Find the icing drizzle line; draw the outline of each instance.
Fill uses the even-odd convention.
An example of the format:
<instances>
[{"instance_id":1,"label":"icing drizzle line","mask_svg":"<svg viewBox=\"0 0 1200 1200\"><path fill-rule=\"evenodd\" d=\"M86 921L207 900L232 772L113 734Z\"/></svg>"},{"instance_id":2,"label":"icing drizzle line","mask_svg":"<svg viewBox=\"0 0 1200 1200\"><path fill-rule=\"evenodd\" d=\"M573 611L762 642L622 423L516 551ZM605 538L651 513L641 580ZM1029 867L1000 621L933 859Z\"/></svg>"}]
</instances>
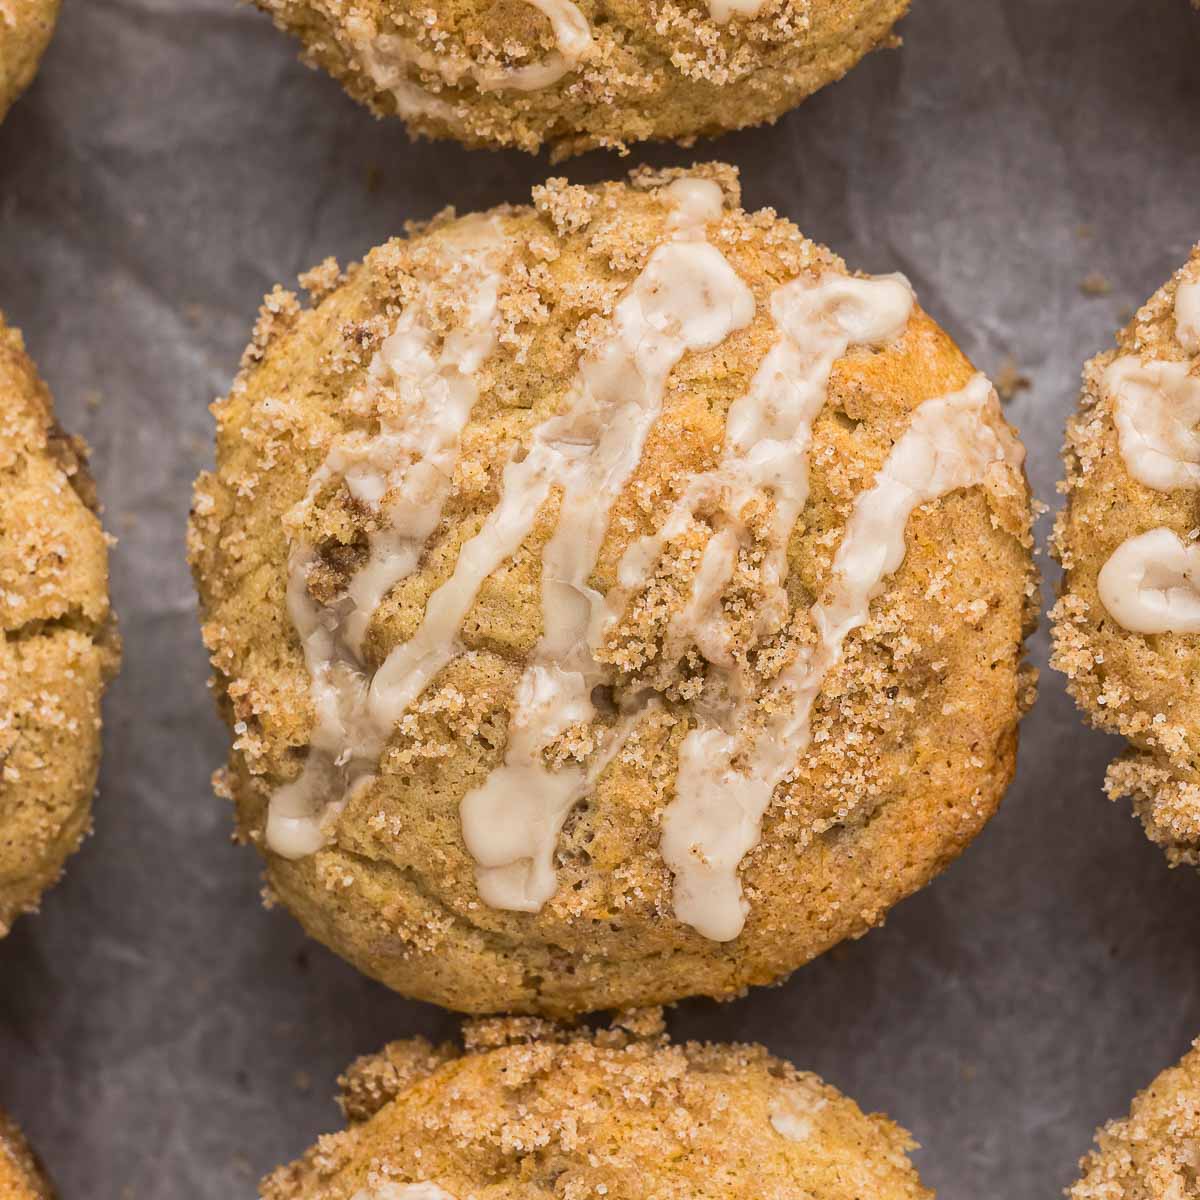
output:
<instances>
[{"instance_id":1,"label":"icing drizzle line","mask_svg":"<svg viewBox=\"0 0 1200 1200\"><path fill-rule=\"evenodd\" d=\"M1144 360L1129 354L1114 360L1104 375L1104 386L1111 396L1120 452L1130 474L1144 485L1161 492L1200 487L1200 376L1188 361ZM1125 540L1108 558L1097 577L1100 602L1116 622L1131 633L1200 633L1200 548L1166 527L1159 527ZM1175 299L1176 340L1188 354L1200 355L1200 280L1180 282Z\"/></svg>"},{"instance_id":2,"label":"icing drizzle line","mask_svg":"<svg viewBox=\"0 0 1200 1200\"><path fill-rule=\"evenodd\" d=\"M535 429L524 457L505 466L499 501L478 534L462 546L452 575L429 599L421 626L368 678L358 655L371 612L357 610L357 603L375 601L416 566L426 540L440 520L462 431L478 393L474 373L495 345L500 236L496 225L471 223L459 246L464 269L478 277L465 327L446 338L435 360L421 296L411 304L369 368L369 386L393 386L407 402L404 419L373 438L349 436L335 444L292 520L296 523L326 484L339 477L356 498L384 508L384 531L372 537L369 564L352 579L346 598L331 606L317 605L308 592L308 574L317 560L313 547L297 542L289 561L288 608L305 650L316 719L303 774L271 797L266 834L268 847L285 857L300 858L319 850L353 790L369 782L392 729L437 673L461 651L460 628L483 581L519 548L552 489L561 488L563 518L544 556L545 632L534 659L540 671L522 680L511 753L515 756L539 694L575 702L586 662L576 662L566 644L574 635L579 609L599 599L586 591L586 579L605 531L609 507L640 458L645 437L658 414L668 374L686 351L718 344L753 317L752 295L720 253L703 238L704 223L719 218L723 197L712 181L685 178L668 185L674 233L654 254L615 308L612 338L600 352L583 361L563 412Z\"/></svg>"},{"instance_id":3,"label":"icing drizzle line","mask_svg":"<svg viewBox=\"0 0 1200 1200\"><path fill-rule=\"evenodd\" d=\"M802 648L773 684L771 714L760 729L742 732L751 714L739 708L728 730L703 721L683 739L675 797L664 816L662 854L675 876L676 916L711 940L728 941L740 935L748 909L737 873L742 858L757 844L763 816L777 786L785 780L810 742L810 715L825 678L841 661L846 638L867 620L871 602L904 561L906 522L915 509L957 489L978 486L1000 464L1020 465L1023 453L1004 425L989 381L979 374L959 393L923 402L886 460L871 488L858 496L835 558L826 595L809 613L817 635L816 646Z\"/></svg>"},{"instance_id":4,"label":"icing drizzle line","mask_svg":"<svg viewBox=\"0 0 1200 1200\"><path fill-rule=\"evenodd\" d=\"M1200 278L1180 282L1177 288L1175 306L1176 338L1185 351L1193 355L1200 355Z\"/></svg>"},{"instance_id":5,"label":"icing drizzle line","mask_svg":"<svg viewBox=\"0 0 1200 1200\"><path fill-rule=\"evenodd\" d=\"M591 690L605 678L589 651L588 632L604 600L587 585L607 529L609 510L640 461L645 439L660 414L667 377L685 353L715 346L754 317L754 298L721 253L703 238L704 221L718 219L722 203L719 187L710 181L681 179L666 188L675 205L676 233L652 254L646 266L615 307L610 339L599 352L584 359L567 397L565 412L538 426L525 457L505 468L500 500L478 535L464 546L452 577L430 598L424 622L412 639L396 648L377 674L371 690L371 707L380 725L395 723L436 674L461 650L458 633L482 581L519 548L552 489L562 489L558 524L542 555L542 635L518 686L505 760L461 805L464 841L477 862L479 893L491 906L537 912L556 890L552 857L563 820L606 764L616 742L594 757L590 768L548 769L542 758L544 749L572 725L594 717Z\"/></svg>"},{"instance_id":6,"label":"icing drizzle line","mask_svg":"<svg viewBox=\"0 0 1200 1200\"><path fill-rule=\"evenodd\" d=\"M350 434L338 440L312 478L306 495L287 520L297 526L325 487L340 479L353 497L378 515L380 528L369 536L369 563L352 578L346 596L328 607L317 603L309 593L308 578L317 561L316 549L300 539L289 556L288 609L304 650L315 717L308 756L299 779L278 789L270 799L266 832L267 846L284 857L297 858L313 853L325 843L328 825L341 811L349 792L372 775L389 732L375 724L367 702L370 682L361 659L362 643L371 617L389 589L415 570L426 541L439 524L458 456L459 440L478 395L475 373L494 348L504 237L499 219L480 216L458 223L451 246L455 261L446 267L466 277L471 298L463 324L438 344L427 317L434 290L428 287L407 306L367 368L367 399L389 392L400 416L383 416L378 435ZM330 793L342 798L328 803Z\"/></svg>"},{"instance_id":7,"label":"icing drizzle line","mask_svg":"<svg viewBox=\"0 0 1200 1200\"><path fill-rule=\"evenodd\" d=\"M530 92L550 87L579 65L591 52L595 40L588 21L573 0L525 0L549 19L557 47L538 61L520 66L494 67L458 61L437 52L420 47L416 42L397 33L377 33L362 17L350 16L345 23L352 43L364 69L379 89L392 93L401 117L432 117L449 122L456 120L453 106L409 77L410 66L439 77L449 86L459 86L465 76L471 76L480 91L512 90Z\"/></svg>"},{"instance_id":8,"label":"icing drizzle line","mask_svg":"<svg viewBox=\"0 0 1200 1200\"><path fill-rule=\"evenodd\" d=\"M1099 573L1097 584L1101 601L1111 616L1127 631L1143 634L1200 633L1200 545L1185 542L1171 529L1160 527L1125 540L1111 555Z\"/></svg>"}]
</instances>

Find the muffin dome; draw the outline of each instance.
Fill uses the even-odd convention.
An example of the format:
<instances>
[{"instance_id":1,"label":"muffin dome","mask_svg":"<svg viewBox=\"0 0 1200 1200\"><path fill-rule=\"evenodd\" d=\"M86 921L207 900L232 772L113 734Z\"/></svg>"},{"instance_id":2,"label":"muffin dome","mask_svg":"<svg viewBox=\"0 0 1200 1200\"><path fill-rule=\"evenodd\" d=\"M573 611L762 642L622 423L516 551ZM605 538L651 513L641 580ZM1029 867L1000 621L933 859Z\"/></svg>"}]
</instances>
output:
<instances>
[{"instance_id":1,"label":"muffin dome","mask_svg":"<svg viewBox=\"0 0 1200 1200\"><path fill-rule=\"evenodd\" d=\"M65 435L54 421L50 394L25 352L19 332L6 326L0 316L0 563L0 610L6 639L0 657L0 936L20 912L31 911L88 829L100 750L100 701L103 685L116 668L119 651L109 612L106 540L95 512L95 500L82 443Z\"/></svg>"},{"instance_id":2,"label":"muffin dome","mask_svg":"<svg viewBox=\"0 0 1200 1200\"><path fill-rule=\"evenodd\" d=\"M1200 1164L1200 1042L1177 1066L1164 1072L1134 1100L1128 1118L1111 1121L1097 1133L1097 1148L1081 1161L1082 1177L1067 1193L1070 1200L1173 1200L1194 1195Z\"/></svg>"},{"instance_id":3,"label":"muffin dome","mask_svg":"<svg viewBox=\"0 0 1200 1200\"><path fill-rule=\"evenodd\" d=\"M549 144L559 157L600 146L619 147L647 139L683 140L774 120L817 90L842 76L869 51L890 41L893 24L906 12L909 0L697 0L691 6L656 0L439 0L420 6L401 0L256 0L280 27L302 38L306 60L327 69L378 115L400 115L414 135L455 139L472 146L513 146L530 151Z\"/></svg>"},{"instance_id":4,"label":"muffin dome","mask_svg":"<svg viewBox=\"0 0 1200 1200\"><path fill-rule=\"evenodd\" d=\"M1055 549L1065 568L1063 596L1053 612L1055 643L1053 665L1068 676L1071 693L1094 725L1127 737L1130 749L1108 769L1106 787L1110 797L1130 797L1150 837L1164 847L1172 863L1200 864L1200 696L1195 685L1200 668L1200 548L1196 543L1200 514L1200 354L1200 253L1199 249L1171 281L1158 291L1119 335L1116 348L1093 359L1085 369L1081 408L1068 427L1066 456L1068 502L1056 528Z\"/></svg>"},{"instance_id":5,"label":"muffin dome","mask_svg":"<svg viewBox=\"0 0 1200 1200\"><path fill-rule=\"evenodd\" d=\"M59 11L59 0L5 0L0 6L0 120L4 116L13 102L32 82L43 54L53 34Z\"/></svg>"},{"instance_id":6,"label":"muffin dome","mask_svg":"<svg viewBox=\"0 0 1200 1200\"><path fill-rule=\"evenodd\" d=\"M29 1146L14 1123L0 1109L0 1200L54 1200L54 1192Z\"/></svg>"},{"instance_id":7,"label":"muffin dome","mask_svg":"<svg viewBox=\"0 0 1200 1200\"><path fill-rule=\"evenodd\" d=\"M755 1046L673 1045L656 1032L654 1014L633 1014L624 1029L570 1033L525 1020L490 1021L467 1027L467 1053L418 1041L395 1043L375 1057L358 1061L341 1082L349 1130L324 1138L302 1160L273 1174L261 1187L264 1200L445 1200L604 1196L611 1200L679 1197L689 1200L762 1200L767 1197L818 1196L823 1200L924 1200L928 1197L905 1153L914 1146L907 1134L880 1115L867 1116L837 1091Z\"/></svg>"},{"instance_id":8,"label":"muffin dome","mask_svg":"<svg viewBox=\"0 0 1200 1200\"><path fill-rule=\"evenodd\" d=\"M988 384L918 306L902 277L861 278L770 211L742 212L732 169L712 165L584 188L553 181L534 190L534 206L452 218L377 249L343 275L331 261L307 276L313 307L278 289L268 298L232 393L217 405L217 470L197 483L190 547L223 708L236 736L223 788L235 798L241 835L264 851L271 888L315 936L396 990L462 1010L566 1012L737 991L779 977L845 937L859 935L955 857L990 818L1013 772L1018 714L1032 689L1019 663L1034 598L1022 456Z\"/></svg>"}]
</instances>

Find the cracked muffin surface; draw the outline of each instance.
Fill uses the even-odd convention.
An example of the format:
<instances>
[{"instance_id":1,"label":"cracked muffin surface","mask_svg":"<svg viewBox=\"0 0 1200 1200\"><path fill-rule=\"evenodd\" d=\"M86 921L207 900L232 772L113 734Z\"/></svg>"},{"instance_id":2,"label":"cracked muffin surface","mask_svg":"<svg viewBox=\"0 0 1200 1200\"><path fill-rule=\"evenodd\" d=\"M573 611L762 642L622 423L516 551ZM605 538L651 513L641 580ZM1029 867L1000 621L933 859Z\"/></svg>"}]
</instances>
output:
<instances>
[{"instance_id":1,"label":"cracked muffin surface","mask_svg":"<svg viewBox=\"0 0 1200 1200\"><path fill-rule=\"evenodd\" d=\"M31 83L53 34L59 12L60 0L0 0L0 120L4 117L13 102Z\"/></svg>"},{"instance_id":2,"label":"cracked muffin surface","mask_svg":"<svg viewBox=\"0 0 1200 1200\"><path fill-rule=\"evenodd\" d=\"M1177 1065L1165 1071L1134 1099L1128 1117L1110 1121L1096 1133L1096 1147L1080 1162L1082 1176L1066 1193L1070 1200L1177 1200L1194 1195L1200 1175L1200 1042Z\"/></svg>"},{"instance_id":3,"label":"cracked muffin surface","mask_svg":"<svg viewBox=\"0 0 1200 1200\"><path fill-rule=\"evenodd\" d=\"M1127 738L1128 750L1107 769L1106 790L1112 799L1129 798L1149 837L1164 848L1171 863L1200 865L1200 618L1200 439L1194 428L1200 420L1200 248L1118 335L1117 345L1086 364L1080 409L1069 423L1065 450L1067 503L1057 522L1053 546L1065 570L1062 596L1053 612L1055 649L1051 663L1068 677L1068 689L1093 725Z\"/></svg>"},{"instance_id":4,"label":"cracked muffin surface","mask_svg":"<svg viewBox=\"0 0 1200 1200\"><path fill-rule=\"evenodd\" d=\"M117 667L118 644L109 609L106 541L96 513L96 500L82 442L65 434L54 420L51 396L24 349L21 335L0 319L0 609L4 630L4 649L0 656L0 934L6 933L18 914L33 910L88 830L100 751L100 698L105 683Z\"/></svg>"},{"instance_id":5,"label":"cracked muffin surface","mask_svg":"<svg viewBox=\"0 0 1200 1200\"><path fill-rule=\"evenodd\" d=\"M620 148L649 138L689 142L697 137L772 121L822 87L840 78L870 50L895 42L892 27L906 12L909 0L697 0L687 5L671 0L438 0L425 4L393 0L255 0L281 28L301 38L306 62L332 72L351 95L380 116L400 115L414 135L455 139L479 148L510 146L533 152L546 145L559 157L598 147Z\"/></svg>"},{"instance_id":6,"label":"cracked muffin surface","mask_svg":"<svg viewBox=\"0 0 1200 1200\"><path fill-rule=\"evenodd\" d=\"M816 1195L825 1200L926 1200L931 1197L907 1157L915 1142L882 1114L867 1115L834 1088L751 1045L673 1044L663 1036L658 1013L625 1013L611 1029L566 1031L529 1019L486 1020L467 1025L465 1051L417 1040L394 1043L379 1054L357 1061L340 1082L348 1129L324 1137L302 1159L273 1173L260 1187L263 1200L439 1200L606 1196L613 1200L755 1200Z\"/></svg>"},{"instance_id":7,"label":"cracked muffin surface","mask_svg":"<svg viewBox=\"0 0 1200 1200\"><path fill-rule=\"evenodd\" d=\"M315 936L389 987L460 1010L562 1013L735 992L776 979L848 936L859 936L957 856L993 814L1014 769L1017 723L1034 684L1020 657L1036 602L1022 454L987 383L917 304L902 277L862 278L771 211L743 212L733 170L715 164L582 188L555 179L534 190L534 206L437 220L342 272L330 261L303 277L312 305L279 288L268 297L231 394L217 404L216 470L198 480L189 542L220 703L235 740L217 787L235 801L239 834L264 853L269 888Z\"/></svg>"},{"instance_id":8,"label":"cracked muffin surface","mask_svg":"<svg viewBox=\"0 0 1200 1200\"><path fill-rule=\"evenodd\" d=\"M41 1166L17 1126L4 1112L0 1109L0 1200L54 1200L54 1192Z\"/></svg>"}]
</instances>

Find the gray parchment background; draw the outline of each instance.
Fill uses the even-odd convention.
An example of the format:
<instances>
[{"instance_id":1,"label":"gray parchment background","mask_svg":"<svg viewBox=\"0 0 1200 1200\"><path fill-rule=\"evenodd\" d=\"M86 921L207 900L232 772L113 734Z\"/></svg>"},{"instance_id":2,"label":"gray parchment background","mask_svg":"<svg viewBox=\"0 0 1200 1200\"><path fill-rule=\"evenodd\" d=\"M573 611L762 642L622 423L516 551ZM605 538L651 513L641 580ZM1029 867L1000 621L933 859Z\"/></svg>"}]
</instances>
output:
<instances>
[{"instance_id":1,"label":"gray parchment background","mask_svg":"<svg viewBox=\"0 0 1200 1200\"><path fill-rule=\"evenodd\" d=\"M0 1097L36 1139L69 1200L219 1200L252 1196L255 1178L337 1125L333 1078L352 1057L405 1034L451 1035L451 1016L392 996L304 938L289 916L259 907L256 857L227 846L230 816L208 786L227 744L209 698L182 538L192 476L209 457L209 399L226 389L262 292L331 253L346 261L452 200L461 210L521 199L550 170L544 160L409 143L399 124L377 124L330 81L297 65L294 45L233 0L70 0L39 82L0 128L0 304L24 330L70 428L89 439L110 529L120 537L112 580L126 640L125 670L111 692L96 833L36 919L23 920L0 946ZM590 181L634 164L721 156L741 165L748 206L772 205L864 269L906 271L931 310L988 371L1013 360L1033 383L1009 408L1024 433L1038 496L1054 505L1061 429L1082 363L1200 240L1200 23L1183 0L916 0L901 52L880 54L780 123L686 151L656 147L625 160L597 153L554 171ZM670 1018L677 1035L755 1038L911 1128L923 1143L919 1167L946 1200L1050 1198L1069 1182L1094 1128L1200 1035L1200 877L1169 870L1125 811L1098 792L1113 743L1082 728L1056 677L1045 677L1041 701L1025 724L1019 776L997 821L945 877L894 912L886 928L735 1004L685 1003ZM1111 295L1087 298L1079 284L1096 271L1112 284Z\"/></svg>"}]
</instances>

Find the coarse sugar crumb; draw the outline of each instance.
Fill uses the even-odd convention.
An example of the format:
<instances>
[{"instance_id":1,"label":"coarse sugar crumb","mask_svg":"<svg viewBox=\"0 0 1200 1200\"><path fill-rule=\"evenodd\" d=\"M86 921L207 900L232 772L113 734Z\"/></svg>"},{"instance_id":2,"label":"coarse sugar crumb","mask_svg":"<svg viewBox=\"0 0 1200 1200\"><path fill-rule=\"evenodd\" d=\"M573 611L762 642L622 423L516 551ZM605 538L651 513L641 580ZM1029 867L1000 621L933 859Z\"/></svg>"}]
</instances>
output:
<instances>
[{"instance_id":1,"label":"coarse sugar crumb","mask_svg":"<svg viewBox=\"0 0 1200 1200\"><path fill-rule=\"evenodd\" d=\"M98 520L98 501L87 467L86 446L56 425L50 394L27 355L20 333L6 325L0 314L0 574L0 612L5 634L0 654L0 937L20 913L35 911L43 891L59 877L65 861L91 829L90 815L100 748L100 697L119 660L119 642L109 607L107 563L108 542Z\"/></svg>"},{"instance_id":2,"label":"coarse sugar crumb","mask_svg":"<svg viewBox=\"0 0 1200 1200\"><path fill-rule=\"evenodd\" d=\"M1066 1193L1070 1200L1179 1200L1194 1194L1197 1168L1196 1148L1200 1143L1200 1042L1176 1066L1165 1071L1135 1098L1127 1117L1112 1120L1097 1132L1095 1148L1081 1162L1082 1176Z\"/></svg>"},{"instance_id":3,"label":"coarse sugar crumb","mask_svg":"<svg viewBox=\"0 0 1200 1200\"><path fill-rule=\"evenodd\" d=\"M1163 846L1171 864L1200 862L1200 777L1194 768L1200 748L1200 704L1192 684L1195 635L1168 630L1149 635L1127 630L1104 606L1099 575L1119 547L1150 529L1165 528L1190 543L1196 525L1194 493L1186 488L1161 491L1135 477L1125 456L1107 373L1123 358L1136 356L1142 364L1187 362L1190 354L1177 337L1175 303L1180 287L1188 280L1200 279L1200 247L1180 270L1139 309L1118 334L1115 347L1096 356L1085 366L1079 409L1069 422L1064 454L1066 506L1056 520L1050 547L1065 569L1063 595L1052 611L1054 646L1051 665L1067 677L1069 691L1093 725L1123 735L1130 743L1128 753L1109 768L1106 790L1111 798L1128 798L1151 839Z\"/></svg>"},{"instance_id":4,"label":"coarse sugar crumb","mask_svg":"<svg viewBox=\"0 0 1200 1200\"><path fill-rule=\"evenodd\" d=\"M459 1200L488 1191L526 1195L532 1200L605 1196L618 1200L684 1196L692 1200L757 1200L764 1195L819 1195L828 1200L924 1200L928 1197L908 1159L913 1139L881 1115L866 1116L848 1099L815 1078L751 1045L674 1044L659 1033L652 1014L641 1037L615 1028L523 1028L518 1037L456 1051L419 1041L390 1045L380 1055L358 1061L343 1079L343 1105L351 1125L344 1133L324 1136L302 1159L277 1171L261 1184L263 1200L348 1200L363 1187L420 1182L434 1184Z\"/></svg>"}]
</instances>

